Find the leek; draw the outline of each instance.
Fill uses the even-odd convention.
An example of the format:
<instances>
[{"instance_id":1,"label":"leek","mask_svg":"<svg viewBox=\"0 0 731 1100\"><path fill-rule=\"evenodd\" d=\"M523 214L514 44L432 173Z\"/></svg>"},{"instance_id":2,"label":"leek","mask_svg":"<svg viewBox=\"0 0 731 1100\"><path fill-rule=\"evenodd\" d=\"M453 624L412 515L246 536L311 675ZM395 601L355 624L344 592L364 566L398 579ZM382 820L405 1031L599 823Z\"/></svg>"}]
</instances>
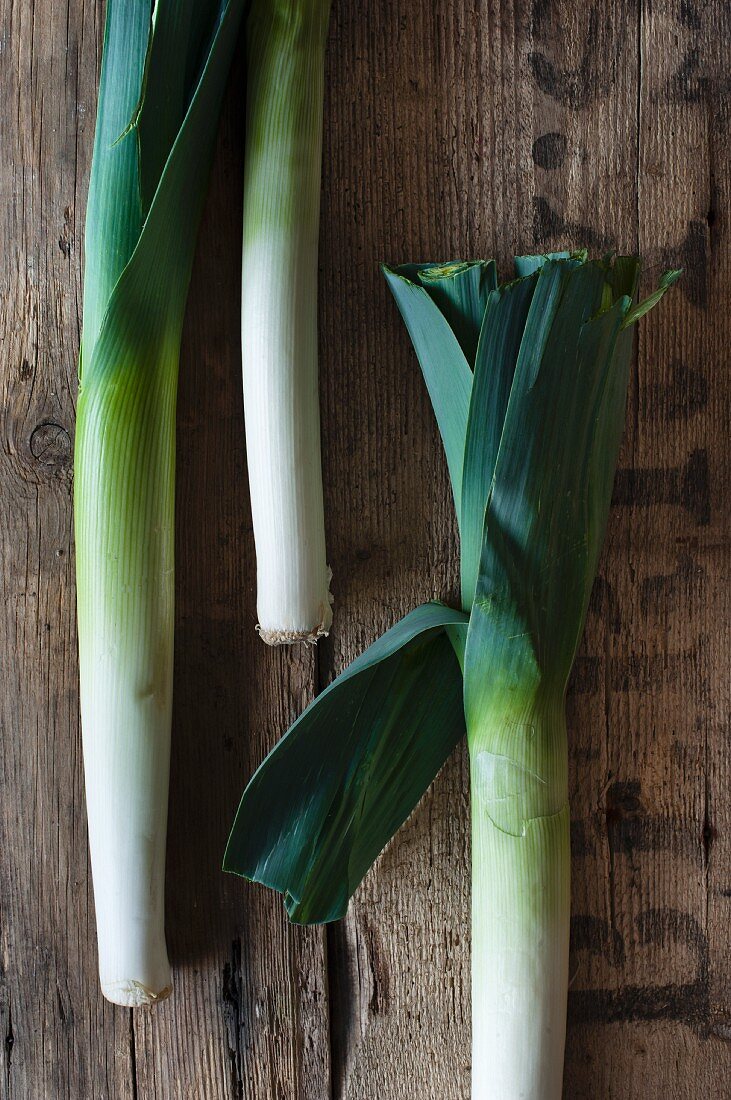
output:
<instances>
[{"instance_id":1,"label":"leek","mask_svg":"<svg viewBox=\"0 0 731 1100\"><path fill-rule=\"evenodd\" d=\"M164 876L172 691L174 603L173 551L175 404L181 329L196 237L214 146L216 123L241 14L242 0L108 0L96 131L87 211L83 333L80 361L75 456L75 513L81 712L89 835L97 924L100 980L104 996L121 1005L150 1004L168 995L172 984L164 930Z\"/></svg>"},{"instance_id":2,"label":"leek","mask_svg":"<svg viewBox=\"0 0 731 1100\"><path fill-rule=\"evenodd\" d=\"M317 333L317 281L325 48L331 0L253 0L246 24L248 76L242 267L242 366L248 467L257 563L257 609L259 634L269 645L314 640L328 632L332 618L325 545L318 392Z\"/></svg>"},{"instance_id":3,"label":"leek","mask_svg":"<svg viewBox=\"0 0 731 1100\"><path fill-rule=\"evenodd\" d=\"M291 919L309 922L340 917L371 859L413 807L465 725L470 756L473 844L473 1100L558 1100L561 1096L568 970L570 857L565 692L598 564L622 430L634 324L680 275L669 271L654 295L633 308L640 263L634 256L591 261L582 253L516 259L517 279L498 287L494 263L410 265L384 272L415 346L443 440L461 535L461 611L432 604L413 612L361 656L308 708L261 765L243 795L226 853L225 868L283 891ZM413 617L430 624L429 643L414 638ZM450 710L461 695L460 719Z\"/></svg>"}]
</instances>

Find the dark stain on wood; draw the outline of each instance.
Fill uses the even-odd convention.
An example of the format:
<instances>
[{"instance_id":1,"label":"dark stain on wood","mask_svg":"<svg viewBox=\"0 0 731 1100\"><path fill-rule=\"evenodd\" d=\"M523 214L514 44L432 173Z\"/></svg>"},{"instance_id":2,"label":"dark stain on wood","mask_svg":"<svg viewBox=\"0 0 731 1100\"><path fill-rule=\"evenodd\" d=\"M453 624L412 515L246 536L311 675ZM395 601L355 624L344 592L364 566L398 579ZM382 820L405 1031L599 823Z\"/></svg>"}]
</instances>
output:
<instances>
[{"instance_id":1,"label":"dark stain on wood","mask_svg":"<svg viewBox=\"0 0 731 1100\"><path fill-rule=\"evenodd\" d=\"M602 253L611 247L612 239L590 225L570 219L551 206L547 199L537 195L533 200L533 237L534 247L549 250L545 242L549 242L552 249L566 247L568 242L572 242L568 247L575 248L585 247Z\"/></svg>"},{"instance_id":2,"label":"dark stain on wood","mask_svg":"<svg viewBox=\"0 0 731 1100\"><path fill-rule=\"evenodd\" d=\"M602 660L596 656L580 653L574 662L567 690L567 695L594 695L599 691L601 680Z\"/></svg>"},{"instance_id":3,"label":"dark stain on wood","mask_svg":"<svg viewBox=\"0 0 731 1100\"><path fill-rule=\"evenodd\" d=\"M654 612L661 613L665 616L684 609L690 613L697 598L702 597L706 574L704 569L689 554L683 553L680 558L676 567L672 572L657 574L647 577L642 581L640 589L640 605L644 613Z\"/></svg>"},{"instance_id":4,"label":"dark stain on wood","mask_svg":"<svg viewBox=\"0 0 731 1100\"><path fill-rule=\"evenodd\" d=\"M572 68L558 64L540 50L530 51L528 59L536 86L548 96L574 111L580 111L609 95L613 83L616 65L623 46L623 37L620 24L610 42L604 42L605 49L596 49L606 22L606 8L594 5L589 10L588 25L579 62ZM533 34L539 38L549 37L557 53L564 56L566 47L565 35L551 19L545 27L546 17L552 6L540 0L535 0L533 7Z\"/></svg>"},{"instance_id":5,"label":"dark stain on wood","mask_svg":"<svg viewBox=\"0 0 731 1100\"><path fill-rule=\"evenodd\" d=\"M574 956L584 950L608 960L613 967L618 968L625 964L626 957L624 940L617 929L611 927L606 920L592 915L578 914L571 917L571 952L573 957L570 969L573 973L578 966Z\"/></svg>"},{"instance_id":6,"label":"dark stain on wood","mask_svg":"<svg viewBox=\"0 0 731 1100\"><path fill-rule=\"evenodd\" d=\"M684 275L678 285L691 303L704 311L708 306L708 262L707 257L709 242L709 225L707 219L701 220L693 220L688 224L685 235L677 246L664 249L661 255L661 266L668 268L683 268Z\"/></svg>"},{"instance_id":7,"label":"dark stain on wood","mask_svg":"<svg viewBox=\"0 0 731 1100\"><path fill-rule=\"evenodd\" d=\"M639 947L652 945L667 950L680 946L689 950L695 962L695 972L691 981L641 985L625 985L619 989L571 989L569 993L569 1017L577 1025L598 1024L605 1025L619 1022L668 1020L691 1027L703 1037L707 1035L710 1023L709 954L707 937L699 922L688 914L667 908L647 910L637 918L636 927ZM616 966L621 966L626 957L624 946L619 952L615 947L612 953Z\"/></svg>"},{"instance_id":8,"label":"dark stain on wood","mask_svg":"<svg viewBox=\"0 0 731 1100\"><path fill-rule=\"evenodd\" d=\"M655 416L661 416L669 421L687 420L706 408L710 389L708 379L705 373L699 369L688 366L677 360L668 365L668 379L665 383L653 382L648 388L647 407L652 409Z\"/></svg>"},{"instance_id":9,"label":"dark stain on wood","mask_svg":"<svg viewBox=\"0 0 731 1100\"><path fill-rule=\"evenodd\" d=\"M532 158L536 166L548 170L554 170L561 167L565 160L567 152L567 140L563 134L556 132L549 132L538 137L533 144L532 151Z\"/></svg>"},{"instance_id":10,"label":"dark stain on wood","mask_svg":"<svg viewBox=\"0 0 731 1100\"><path fill-rule=\"evenodd\" d=\"M710 473L707 450L703 448L696 448L690 455L686 463L681 466L671 467L618 470L614 481L613 506L649 507L660 504L674 505L686 509L699 527L709 525L711 518L711 498Z\"/></svg>"}]
</instances>

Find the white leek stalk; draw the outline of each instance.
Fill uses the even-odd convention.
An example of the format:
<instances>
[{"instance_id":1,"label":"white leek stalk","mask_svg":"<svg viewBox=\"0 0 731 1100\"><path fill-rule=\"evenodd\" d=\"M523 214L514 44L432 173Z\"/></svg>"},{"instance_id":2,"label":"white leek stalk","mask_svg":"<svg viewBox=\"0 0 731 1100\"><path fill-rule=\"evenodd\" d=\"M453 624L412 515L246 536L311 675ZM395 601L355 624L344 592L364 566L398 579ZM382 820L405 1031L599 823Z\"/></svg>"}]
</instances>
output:
<instances>
[{"instance_id":1,"label":"white leek stalk","mask_svg":"<svg viewBox=\"0 0 731 1100\"><path fill-rule=\"evenodd\" d=\"M247 22L248 79L242 277L242 348L244 401L251 504L257 559L257 611L261 636L269 645L316 639L328 631L332 617L325 547L317 366L317 279L325 42L331 0L254 0Z\"/></svg>"},{"instance_id":2,"label":"white leek stalk","mask_svg":"<svg viewBox=\"0 0 731 1100\"><path fill-rule=\"evenodd\" d=\"M172 694L174 603L173 554L175 363L160 364L148 381L120 372L112 386L81 388L78 415L76 503L77 572L82 725L89 834L97 923L100 981L105 998L130 1007L153 1003L170 993L171 979L164 932L164 882Z\"/></svg>"}]
</instances>

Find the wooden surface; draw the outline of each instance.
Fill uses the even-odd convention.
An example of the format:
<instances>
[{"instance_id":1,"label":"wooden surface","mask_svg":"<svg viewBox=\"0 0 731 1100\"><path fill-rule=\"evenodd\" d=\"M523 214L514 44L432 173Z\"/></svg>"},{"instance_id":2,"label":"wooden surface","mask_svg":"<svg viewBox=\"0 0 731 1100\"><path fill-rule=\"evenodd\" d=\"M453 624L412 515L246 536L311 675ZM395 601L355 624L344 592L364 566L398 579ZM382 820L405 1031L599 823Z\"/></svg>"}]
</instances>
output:
<instances>
[{"instance_id":1,"label":"wooden surface","mask_svg":"<svg viewBox=\"0 0 731 1100\"><path fill-rule=\"evenodd\" d=\"M729 461L731 10L725 0L550 0L335 0L328 65L321 280L322 398L329 551L337 603L334 632L318 651L270 652L254 636L254 556L246 484L237 337L243 87L241 50L232 76L186 322L179 410L176 691L168 866L168 935L175 971L175 997L152 1011L133 1014L104 1003L98 991L78 720L72 513L72 448L80 317L83 225L101 44L102 6L96 0L0 0L0 205L0 670L0 1099L8 1100L467 1100L469 1072L469 849L466 753L460 749L365 882L340 926L304 931L287 926L279 898L219 873L223 845L243 782L302 705L384 628L425 597L457 598L457 545L445 466L418 368L376 262L496 255L505 273L512 253L572 244L643 251L649 286L664 265L685 265L684 283L641 327L609 534L569 700L573 827L573 928L565 1096L574 1100L731 1098L731 733L729 686Z\"/></svg>"}]
</instances>

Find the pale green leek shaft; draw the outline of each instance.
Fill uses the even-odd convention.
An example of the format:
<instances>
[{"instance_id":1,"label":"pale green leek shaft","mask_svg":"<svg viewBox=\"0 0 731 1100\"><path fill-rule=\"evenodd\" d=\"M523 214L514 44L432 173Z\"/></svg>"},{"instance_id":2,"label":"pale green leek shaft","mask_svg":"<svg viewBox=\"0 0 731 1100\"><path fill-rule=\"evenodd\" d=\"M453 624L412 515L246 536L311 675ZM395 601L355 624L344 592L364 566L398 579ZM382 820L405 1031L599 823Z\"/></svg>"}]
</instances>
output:
<instances>
[{"instance_id":1,"label":"pale green leek shaft","mask_svg":"<svg viewBox=\"0 0 731 1100\"><path fill-rule=\"evenodd\" d=\"M518 708L498 705L481 719L477 730L468 730L472 802L472 923L472 1017L473 1037L472 1100L561 1100L568 968L570 897L570 860L566 730L562 701L540 701Z\"/></svg>"}]
</instances>

